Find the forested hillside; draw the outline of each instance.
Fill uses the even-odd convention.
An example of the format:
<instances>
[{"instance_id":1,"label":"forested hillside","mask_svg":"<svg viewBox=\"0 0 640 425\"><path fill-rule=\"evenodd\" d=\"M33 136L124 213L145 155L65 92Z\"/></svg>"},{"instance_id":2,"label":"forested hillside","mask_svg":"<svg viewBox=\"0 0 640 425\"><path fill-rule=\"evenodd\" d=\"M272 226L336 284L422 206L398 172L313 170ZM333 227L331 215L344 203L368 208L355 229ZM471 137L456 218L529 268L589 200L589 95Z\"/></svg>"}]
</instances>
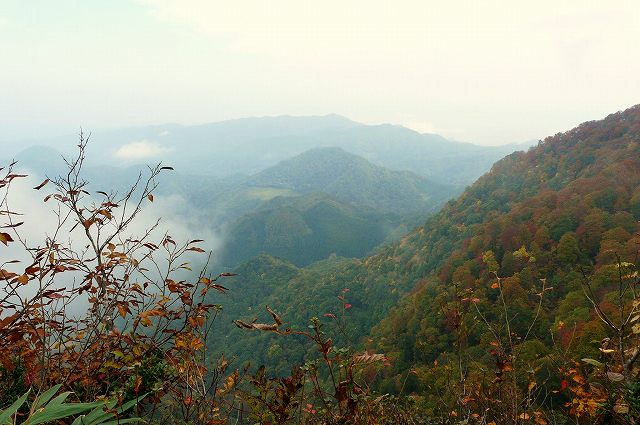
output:
<instances>
[{"instance_id":1,"label":"forested hillside","mask_svg":"<svg viewBox=\"0 0 640 425\"><path fill-rule=\"evenodd\" d=\"M598 121L588 122L570 131L547 138L528 152L512 154L499 162L456 200L448 203L443 210L400 241L361 261L342 262L318 272L290 269L293 276L271 285L274 293L263 293L259 303L272 305L289 322L301 327L311 316L319 316L328 324L333 323L332 313L344 320L349 337L389 356L394 367L387 369L378 388L393 392L415 393L430 414L443 414L444 409L473 411L472 400L480 397L470 385L464 407L456 388L469 378L490 386L504 372L533 370L529 375L518 375L519 385L545 387L535 394L557 394L556 403L563 405L568 399L567 387L554 354L565 352L568 362L584 358L597 359L614 351L602 345L612 334L601 315L615 315L619 306L626 315L635 292L619 289L635 276L633 269L638 256L640 207L640 105ZM302 349L272 344L264 347L275 365L285 357L288 362L303 355ZM595 359L590 370L561 368L573 384L596 375ZM270 265L262 273L251 275L255 286L269 276ZM593 389L584 396L596 399L599 393ZM582 414L596 414L595 410L583 406ZM616 403L617 391L610 390L611 403ZM566 411L580 407L569 404ZM627 373L612 366L616 373Z\"/></svg>"},{"instance_id":2,"label":"forested hillside","mask_svg":"<svg viewBox=\"0 0 640 425\"><path fill-rule=\"evenodd\" d=\"M405 214L418 212L423 213L435 210L446 200L458 193L455 187L434 182L408 171L394 171L372 164L363 158L346 152L340 148L318 148L303 153L293 158L281 162L276 165L249 178L246 184L252 186L286 189L302 194L321 192L331 195L340 201L381 211Z\"/></svg>"},{"instance_id":3,"label":"forested hillside","mask_svg":"<svg viewBox=\"0 0 640 425\"><path fill-rule=\"evenodd\" d=\"M479 298L478 305L490 311L495 308L497 292L490 285L495 282L494 271L502 278L519 325L517 333L532 320L542 279L553 289L545 297L543 313L538 320L536 337L551 346L550 331L559 331L560 341L566 342L564 332L574 332L574 348L585 354L599 348L590 341L606 336L582 291L583 274L596 281L602 295L615 284L615 261L635 262L638 255L640 208L640 106L613 115L602 121L588 122L573 130L547 139L527 153L514 154L500 161L459 198L448 203L441 213L428 220L424 227L407 237L389 252L407 272L407 276L424 277L409 296L373 331L378 343L396 353L397 367L403 369L433 362L453 345L452 335L441 317L448 303L455 300L454 290L470 290ZM488 337L480 325L469 336L469 345L477 350ZM558 329L559 322L565 323L566 328Z\"/></svg>"},{"instance_id":4,"label":"forested hillside","mask_svg":"<svg viewBox=\"0 0 640 425\"><path fill-rule=\"evenodd\" d=\"M331 254L347 257L361 257L367 255L375 247L394 235L398 237L403 229L401 216L397 214L382 213L374 209L359 207L338 201L322 193L315 193L307 195L275 198L255 212L247 214L236 222L227 233L227 242L219 254L222 264L236 264L262 253L287 259L300 267L326 258Z\"/></svg>"}]
</instances>

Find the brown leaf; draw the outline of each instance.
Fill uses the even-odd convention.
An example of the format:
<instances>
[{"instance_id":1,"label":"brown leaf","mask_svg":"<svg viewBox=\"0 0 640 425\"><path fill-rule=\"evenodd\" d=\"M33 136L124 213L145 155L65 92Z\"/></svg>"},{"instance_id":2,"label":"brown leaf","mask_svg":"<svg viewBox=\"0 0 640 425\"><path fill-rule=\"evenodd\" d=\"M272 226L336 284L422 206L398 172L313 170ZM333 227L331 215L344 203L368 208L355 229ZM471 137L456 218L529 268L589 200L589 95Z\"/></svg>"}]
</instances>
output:
<instances>
[{"instance_id":1,"label":"brown leaf","mask_svg":"<svg viewBox=\"0 0 640 425\"><path fill-rule=\"evenodd\" d=\"M181 298L182 302L186 305L192 305L192 301L191 296L189 291L186 291L181 294Z\"/></svg>"},{"instance_id":2,"label":"brown leaf","mask_svg":"<svg viewBox=\"0 0 640 425\"><path fill-rule=\"evenodd\" d=\"M213 284L209 286L215 289L222 293L226 293L224 292L228 291L228 288L222 286L217 284Z\"/></svg>"},{"instance_id":3,"label":"brown leaf","mask_svg":"<svg viewBox=\"0 0 640 425\"><path fill-rule=\"evenodd\" d=\"M241 320L233 320L233 322L237 327L242 328L249 329L253 329L252 324L247 323Z\"/></svg>"},{"instance_id":4,"label":"brown leaf","mask_svg":"<svg viewBox=\"0 0 640 425\"><path fill-rule=\"evenodd\" d=\"M119 313L122 318L125 318L127 313L128 307L125 306L121 304L119 304L117 305L118 311Z\"/></svg>"},{"instance_id":5,"label":"brown leaf","mask_svg":"<svg viewBox=\"0 0 640 425\"><path fill-rule=\"evenodd\" d=\"M254 329L266 331L277 331L278 329L278 325L274 323L275 324L269 324L255 323L251 325Z\"/></svg>"},{"instance_id":6,"label":"brown leaf","mask_svg":"<svg viewBox=\"0 0 640 425\"><path fill-rule=\"evenodd\" d=\"M0 269L0 280L9 280L14 278L18 275L16 273L10 272L4 269Z\"/></svg>"},{"instance_id":7,"label":"brown leaf","mask_svg":"<svg viewBox=\"0 0 640 425\"><path fill-rule=\"evenodd\" d=\"M266 306L266 309L273 318L276 324L279 326L283 323L280 317L268 306Z\"/></svg>"},{"instance_id":8,"label":"brown leaf","mask_svg":"<svg viewBox=\"0 0 640 425\"><path fill-rule=\"evenodd\" d=\"M63 298L63 295L53 291L46 291L42 296L49 299L58 299Z\"/></svg>"},{"instance_id":9,"label":"brown leaf","mask_svg":"<svg viewBox=\"0 0 640 425\"><path fill-rule=\"evenodd\" d=\"M17 222L19 223L12 224L1 226L3 228L15 228L20 226L24 224L24 222Z\"/></svg>"},{"instance_id":10,"label":"brown leaf","mask_svg":"<svg viewBox=\"0 0 640 425\"><path fill-rule=\"evenodd\" d=\"M49 183L49 179L48 178L32 189L39 190L43 187L48 183Z\"/></svg>"},{"instance_id":11,"label":"brown leaf","mask_svg":"<svg viewBox=\"0 0 640 425\"><path fill-rule=\"evenodd\" d=\"M241 320L234 320L233 323L240 328L251 329L266 331L271 331L278 332L278 325L274 323L275 324L252 323L247 323Z\"/></svg>"},{"instance_id":12,"label":"brown leaf","mask_svg":"<svg viewBox=\"0 0 640 425\"><path fill-rule=\"evenodd\" d=\"M137 377L136 375L134 390L135 394L138 394L142 383L142 378L139 374Z\"/></svg>"},{"instance_id":13,"label":"brown leaf","mask_svg":"<svg viewBox=\"0 0 640 425\"><path fill-rule=\"evenodd\" d=\"M152 201L153 203L154 197L150 192L147 196L147 197L151 203Z\"/></svg>"},{"instance_id":14,"label":"brown leaf","mask_svg":"<svg viewBox=\"0 0 640 425\"><path fill-rule=\"evenodd\" d=\"M1 241L4 245L8 245L8 242L13 242L13 240L11 236L7 233L4 233L0 232L0 243Z\"/></svg>"}]
</instances>

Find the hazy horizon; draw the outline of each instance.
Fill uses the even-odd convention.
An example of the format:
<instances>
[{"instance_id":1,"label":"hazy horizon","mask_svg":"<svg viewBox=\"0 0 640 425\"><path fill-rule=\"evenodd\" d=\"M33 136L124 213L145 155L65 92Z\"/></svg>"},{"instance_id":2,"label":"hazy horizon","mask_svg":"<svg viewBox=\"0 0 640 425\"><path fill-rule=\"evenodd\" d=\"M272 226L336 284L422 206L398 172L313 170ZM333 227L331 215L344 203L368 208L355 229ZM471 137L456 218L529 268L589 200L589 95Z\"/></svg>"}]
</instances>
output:
<instances>
[{"instance_id":1,"label":"hazy horizon","mask_svg":"<svg viewBox=\"0 0 640 425\"><path fill-rule=\"evenodd\" d=\"M632 77L640 72L640 57L634 44L640 37L640 4L633 1L508 3L493 1L479 3L399 1L392 5L376 1L306 3L290 0L257 3L246 0L228 3L199 0L144 0L29 2L10 0L0 3L0 51L4 59L0 81L4 101L0 109L1 142L74 134L81 127L93 131L170 123L190 125L247 117L288 115L299 116L338 114L365 124L394 124L464 142L485 145L520 143L545 137L640 103L640 82Z\"/></svg>"}]
</instances>

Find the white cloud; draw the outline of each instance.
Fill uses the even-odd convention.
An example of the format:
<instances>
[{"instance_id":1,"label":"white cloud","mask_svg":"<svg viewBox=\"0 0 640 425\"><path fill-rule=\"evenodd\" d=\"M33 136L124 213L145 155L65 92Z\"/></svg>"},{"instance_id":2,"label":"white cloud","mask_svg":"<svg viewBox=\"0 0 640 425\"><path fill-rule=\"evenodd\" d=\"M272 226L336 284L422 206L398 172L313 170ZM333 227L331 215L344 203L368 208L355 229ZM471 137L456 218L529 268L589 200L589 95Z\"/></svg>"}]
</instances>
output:
<instances>
[{"instance_id":1,"label":"white cloud","mask_svg":"<svg viewBox=\"0 0 640 425\"><path fill-rule=\"evenodd\" d=\"M121 146L114 152L114 156L119 159L126 160L140 160L153 158L172 151L173 149L148 140L142 140L129 143Z\"/></svg>"}]
</instances>

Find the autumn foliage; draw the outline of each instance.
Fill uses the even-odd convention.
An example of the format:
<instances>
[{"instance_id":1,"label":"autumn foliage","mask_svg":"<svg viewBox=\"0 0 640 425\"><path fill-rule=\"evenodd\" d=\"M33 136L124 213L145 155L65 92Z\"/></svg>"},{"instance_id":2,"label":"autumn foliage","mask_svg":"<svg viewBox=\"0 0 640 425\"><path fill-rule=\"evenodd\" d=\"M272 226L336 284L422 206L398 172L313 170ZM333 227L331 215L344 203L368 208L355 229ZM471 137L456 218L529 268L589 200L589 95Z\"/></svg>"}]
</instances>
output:
<instances>
[{"instance_id":1,"label":"autumn foliage","mask_svg":"<svg viewBox=\"0 0 640 425\"><path fill-rule=\"evenodd\" d=\"M20 211L12 211L9 194L12 183L25 177L7 167L2 178L0 249L17 257L1 256L0 277L5 290L0 299L0 383L2 408L30 390L35 394L60 384L80 401L113 398L120 404L136 400L136 414L151 422L191 423L432 424L638 424L640 420L640 225L640 106L547 139L528 151L509 155L426 224L363 260L328 259L303 270L265 255L239 268L264 286L244 281L241 314L219 327L232 336L219 351L210 337L227 292L233 292L233 273L209 274L202 240L177 241L168 234L157 236L154 227L134 237L130 227L146 203L153 202L159 174L172 171L160 165L151 168L124 193L92 191L80 176L87 140L81 139L79 157L68 162L69 173L33 187L52 208L57 225L40 244L31 247L21 235ZM285 347L296 356L277 358L277 373L268 364L238 365L229 354L251 358L251 353L233 353L234 346L267 351L275 357ZM279 278L268 282L268 270Z\"/></svg>"},{"instance_id":2,"label":"autumn foliage","mask_svg":"<svg viewBox=\"0 0 640 425\"><path fill-rule=\"evenodd\" d=\"M178 243L168 233L156 238L152 227L137 237L129 234L129 226L140 212L145 202L152 202L157 176L171 169L160 165L149 168L146 176L141 175L124 194L101 191L91 194L81 176L87 139L81 137L78 157L68 162L69 174L40 183L34 190L48 193L42 197L51 207L58 224L39 245L31 246L21 236L20 212L10 209L10 189L12 182L25 176L13 173L14 164L8 167L0 183L3 192L1 215L5 222L0 238L5 249L19 247L20 259L3 260L0 271L4 292L0 302L0 387L0 405L4 405L28 390L39 392L61 383L61 390L71 390L79 401L90 401L103 397L117 398L121 402L139 398L138 411L153 418L215 423L229 406L222 403L224 391L216 391L225 381L226 362L222 359L211 363L204 345L218 306L205 301L211 292L223 293L227 290L217 281L226 274L213 277L204 272L194 273L185 257L189 254L200 254L205 251L198 246L199 239Z\"/></svg>"}]
</instances>

